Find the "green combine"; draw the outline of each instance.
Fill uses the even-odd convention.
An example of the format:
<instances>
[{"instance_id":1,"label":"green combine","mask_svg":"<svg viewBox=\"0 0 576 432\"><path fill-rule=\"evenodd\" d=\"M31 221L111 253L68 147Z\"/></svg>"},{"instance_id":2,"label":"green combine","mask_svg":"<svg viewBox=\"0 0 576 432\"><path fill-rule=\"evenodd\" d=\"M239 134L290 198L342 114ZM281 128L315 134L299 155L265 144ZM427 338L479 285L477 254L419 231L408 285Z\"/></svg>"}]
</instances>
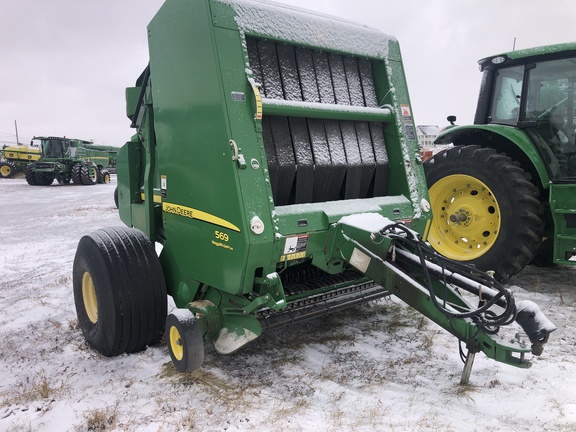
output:
<instances>
[{"instance_id":1,"label":"green combine","mask_svg":"<svg viewBox=\"0 0 576 432\"><path fill-rule=\"evenodd\" d=\"M74 297L80 326L90 346L107 356L139 351L165 336L173 363L179 371L189 372L203 365L205 341L211 341L218 353L231 354L265 331L394 294L464 342L468 350L466 376L476 352L512 365L528 368L527 352L540 353L554 327L531 302L515 302L511 292L482 272L441 257L420 240L432 218L399 45L395 38L364 26L271 3L222 0L167 0L148 26L150 63L127 93L127 114L137 134L118 152L119 215L127 227L103 228L80 239L73 268ZM499 327L516 321L524 328L531 343L508 342L495 335ZM177 308L167 313L167 294L172 297Z\"/></svg>"},{"instance_id":2,"label":"green combine","mask_svg":"<svg viewBox=\"0 0 576 432\"><path fill-rule=\"evenodd\" d=\"M108 183L110 179L109 168L114 168L116 164L116 154L119 149L115 147L95 145L90 141L60 137L34 137L32 143L37 142L36 147L41 148L41 158L27 165L25 170L27 183L31 185L49 186L56 180L60 183L69 184L72 180L73 184L92 185L99 183Z\"/></svg>"}]
</instances>

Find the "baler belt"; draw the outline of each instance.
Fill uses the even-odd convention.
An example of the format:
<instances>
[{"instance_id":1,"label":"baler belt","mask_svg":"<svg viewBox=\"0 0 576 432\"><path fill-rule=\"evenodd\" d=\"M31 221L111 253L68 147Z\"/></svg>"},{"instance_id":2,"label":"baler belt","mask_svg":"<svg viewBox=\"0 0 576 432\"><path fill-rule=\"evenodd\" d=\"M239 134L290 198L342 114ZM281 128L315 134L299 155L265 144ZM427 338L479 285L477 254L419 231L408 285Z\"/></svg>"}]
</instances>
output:
<instances>
[{"instance_id":1,"label":"baler belt","mask_svg":"<svg viewBox=\"0 0 576 432\"><path fill-rule=\"evenodd\" d=\"M262 125L264 143L275 205L284 205L383 196L387 193L389 165L384 142L382 123L338 120L327 120L274 116L264 116Z\"/></svg>"},{"instance_id":2,"label":"baler belt","mask_svg":"<svg viewBox=\"0 0 576 432\"><path fill-rule=\"evenodd\" d=\"M302 116L294 117L264 115L262 124L264 144L275 205L284 205L383 196L387 191L389 165L384 139L383 124L375 122L307 118L304 107ZM250 66L254 77L261 85L262 96L269 99L327 104L373 108L378 107L371 60L295 46L283 43L246 37Z\"/></svg>"}]
</instances>

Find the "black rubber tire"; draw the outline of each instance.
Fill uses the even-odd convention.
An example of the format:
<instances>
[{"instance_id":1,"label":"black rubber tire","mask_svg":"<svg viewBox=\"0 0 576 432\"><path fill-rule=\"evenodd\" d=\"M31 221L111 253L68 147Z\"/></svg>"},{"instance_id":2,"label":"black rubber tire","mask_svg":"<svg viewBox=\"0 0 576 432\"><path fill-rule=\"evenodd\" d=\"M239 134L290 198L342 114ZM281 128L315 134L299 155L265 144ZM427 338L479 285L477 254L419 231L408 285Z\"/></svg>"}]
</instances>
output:
<instances>
[{"instance_id":1,"label":"black rubber tire","mask_svg":"<svg viewBox=\"0 0 576 432\"><path fill-rule=\"evenodd\" d=\"M7 162L0 162L0 178L10 178L14 176L18 171L18 169L15 164L9 161L5 161Z\"/></svg>"},{"instance_id":2,"label":"black rubber tire","mask_svg":"<svg viewBox=\"0 0 576 432\"><path fill-rule=\"evenodd\" d=\"M182 319L174 314L169 314L166 320L165 334L168 348L173 364L179 372L191 372L201 367L204 359L204 346L203 339L198 322L190 311L183 311L190 316ZM178 349L178 353L174 352Z\"/></svg>"},{"instance_id":3,"label":"black rubber tire","mask_svg":"<svg viewBox=\"0 0 576 432\"><path fill-rule=\"evenodd\" d=\"M98 172L98 183L103 184L108 184L110 181L110 173L105 169L100 169L99 167Z\"/></svg>"},{"instance_id":4,"label":"black rubber tire","mask_svg":"<svg viewBox=\"0 0 576 432\"><path fill-rule=\"evenodd\" d=\"M82 168L82 164L81 163L77 163L72 166L71 171L71 178L73 183L78 185L82 184L82 181L80 173Z\"/></svg>"},{"instance_id":5,"label":"black rubber tire","mask_svg":"<svg viewBox=\"0 0 576 432\"><path fill-rule=\"evenodd\" d=\"M89 166L82 164L81 166L80 173L81 183L84 185L93 185L97 183L98 179L98 170L96 166L92 166L92 171L90 170Z\"/></svg>"},{"instance_id":6,"label":"black rubber tire","mask_svg":"<svg viewBox=\"0 0 576 432\"><path fill-rule=\"evenodd\" d=\"M114 199L115 205L118 210L119 207L119 202L118 191L118 187L116 187L114 193Z\"/></svg>"},{"instance_id":7,"label":"black rubber tire","mask_svg":"<svg viewBox=\"0 0 576 432\"><path fill-rule=\"evenodd\" d=\"M36 181L36 184L40 186L48 186L52 184L54 179L52 175L41 172L36 172L34 173Z\"/></svg>"},{"instance_id":8,"label":"black rubber tire","mask_svg":"<svg viewBox=\"0 0 576 432\"><path fill-rule=\"evenodd\" d=\"M452 175L466 175L482 182L489 188L500 209L500 229L493 245L479 257L465 261L484 271L494 271L496 280L504 281L520 271L532 260L541 242L544 225L542 216L543 207L538 198L538 189L530 180L530 176L507 156L492 149L473 145L468 146L456 146L435 155L424 163L427 183L429 188L442 179ZM430 200L435 217L432 224L445 222L435 219L441 215L443 209L431 193ZM438 252L442 253L441 248L434 244L434 240L429 237L430 243Z\"/></svg>"},{"instance_id":9,"label":"black rubber tire","mask_svg":"<svg viewBox=\"0 0 576 432\"><path fill-rule=\"evenodd\" d=\"M153 246L146 236L140 230L124 227L101 229L83 237L79 242L74 261L73 272L73 288L76 309L80 327L89 345L105 356L113 356L125 353L138 352L159 341L163 333L167 310L167 292L161 265Z\"/></svg>"},{"instance_id":10,"label":"black rubber tire","mask_svg":"<svg viewBox=\"0 0 576 432\"><path fill-rule=\"evenodd\" d=\"M34 185L34 186L38 185L36 178L36 176L32 165L28 165L26 168L25 172L25 176L26 180L29 185Z\"/></svg>"}]
</instances>

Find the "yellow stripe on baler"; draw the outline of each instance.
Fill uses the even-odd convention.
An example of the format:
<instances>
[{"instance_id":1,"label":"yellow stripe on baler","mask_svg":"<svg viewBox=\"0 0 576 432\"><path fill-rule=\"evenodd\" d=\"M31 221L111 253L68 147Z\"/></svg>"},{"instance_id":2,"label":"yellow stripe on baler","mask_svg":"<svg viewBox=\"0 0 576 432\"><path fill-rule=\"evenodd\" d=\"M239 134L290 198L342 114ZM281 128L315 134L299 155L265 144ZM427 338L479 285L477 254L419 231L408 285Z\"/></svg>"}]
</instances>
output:
<instances>
[{"instance_id":1,"label":"yellow stripe on baler","mask_svg":"<svg viewBox=\"0 0 576 432\"><path fill-rule=\"evenodd\" d=\"M235 231L240 232L239 228L233 224L223 219L211 214L195 209L189 207L171 203L163 202L162 204L162 208L164 212L180 216L203 221Z\"/></svg>"}]
</instances>

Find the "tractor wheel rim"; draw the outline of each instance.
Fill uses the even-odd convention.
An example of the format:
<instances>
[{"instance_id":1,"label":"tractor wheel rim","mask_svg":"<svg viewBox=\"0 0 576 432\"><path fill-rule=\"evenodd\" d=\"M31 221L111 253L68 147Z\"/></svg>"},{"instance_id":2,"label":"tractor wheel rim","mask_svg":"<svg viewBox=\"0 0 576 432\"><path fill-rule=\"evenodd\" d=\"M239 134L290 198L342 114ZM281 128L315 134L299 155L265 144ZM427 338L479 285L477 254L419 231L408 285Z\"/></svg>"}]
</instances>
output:
<instances>
[{"instance_id":1,"label":"tractor wheel rim","mask_svg":"<svg viewBox=\"0 0 576 432\"><path fill-rule=\"evenodd\" d=\"M96 183L98 179L98 172L97 168L93 167L92 166L90 174L90 178L92 181L92 182Z\"/></svg>"},{"instance_id":2,"label":"tractor wheel rim","mask_svg":"<svg viewBox=\"0 0 576 432\"><path fill-rule=\"evenodd\" d=\"M177 361L181 361L183 357L184 353L182 339L181 335L179 331L175 326L170 326L169 337L170 348L174 356Z\"/></svg>"},{"instance_id":3,"label":"tractor wheel rim","mask_svg":"<svg viewBox=\"0 0 576 432\"><path fill-rule=\"evenodd\" d=\"M110 175L108 174L107 173L104 177L104 183L106 183L106 184L110 182Z\"/></svg>"},{"instance_id":4,"label":"tractor wheel rim","mask_svg":"<svg viewBox=\"0 0 576 432\"><path fill-rule=\"evenodd\" d=\"M5 177L6 177L10 175L12 171L11 167L7 165L4 165L0 167L0 174Z\"/></svg>"},{"instance_id":5,"label":"tractor wheel rim","mask_svg":"<svg viewBox=\"0 0 576 432\"><path fill-rule=\"evenodd\" d=\"M85 310L88 317L90 321L94 324L96 324L98 317L98 308L95 287L90 273L85 272L82 279L82 294L84 305Z\"/></svg>"},{"instance_id":6,"label":"tractor wheel rim","mask_svg":"<svg viewBox=\"0 0 576 432\"><path fill-rule=\"evenodd\" d=\"M449 258L461 261L468 261L478 258L483 255L494 245L500 232L501 214L497 200L491 190L481 181L471 176L460 174L456 174L442 178L431 187L429 192L433 215L433 219L428 238L431 245L437 252Z\"/></svg>"}]
</instances>

